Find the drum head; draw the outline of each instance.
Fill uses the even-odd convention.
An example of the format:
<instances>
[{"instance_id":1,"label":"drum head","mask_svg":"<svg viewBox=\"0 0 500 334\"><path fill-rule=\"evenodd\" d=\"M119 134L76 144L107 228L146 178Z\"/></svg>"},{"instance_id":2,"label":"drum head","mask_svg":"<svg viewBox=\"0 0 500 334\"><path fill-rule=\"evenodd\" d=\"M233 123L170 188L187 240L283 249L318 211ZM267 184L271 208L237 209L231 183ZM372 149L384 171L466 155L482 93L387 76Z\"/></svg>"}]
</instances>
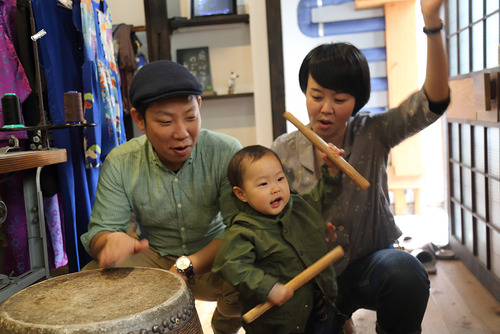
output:
<instances>
[{"instance_id":1,"label":"drum head","mask_svg":"<svg viewBox=\"0 0 500 334\"><path fill-rule=\"evenodd\" d=\"M139 333L143 330L162 329L161 332L180 327L194 316L199 324L194 306L194 298L184 282L178 275L164 270L152 268L114 268L99 270L90 270L56 277L31 286L8 298L0 307L0 333Z\"/></svg>"}]
</instances>

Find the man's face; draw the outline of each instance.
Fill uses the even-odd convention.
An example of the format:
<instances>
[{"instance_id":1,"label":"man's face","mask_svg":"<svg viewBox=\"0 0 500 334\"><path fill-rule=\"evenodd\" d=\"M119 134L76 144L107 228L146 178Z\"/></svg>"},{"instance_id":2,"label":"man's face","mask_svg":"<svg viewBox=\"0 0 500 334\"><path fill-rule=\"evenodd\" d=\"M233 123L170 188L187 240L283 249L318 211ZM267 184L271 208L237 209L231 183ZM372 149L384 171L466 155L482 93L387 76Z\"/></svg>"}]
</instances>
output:
<instances>
[{"instance_id":1,"label":"man's face","mask_svg":"<svg viewBox=\"0 0 500 334\"><path fill-rule=\"evenodd\" d=\"M180 169L184 163L189 157L198 138L201 127L201 118L200 113L201 97L195 96L177 96L158 101L152 103L145 113L145 121L134 108L131 113L140 130L144 131L148 139L154 148L156 153L165 166L174 171Z\"/></svg>"}]
</instances>

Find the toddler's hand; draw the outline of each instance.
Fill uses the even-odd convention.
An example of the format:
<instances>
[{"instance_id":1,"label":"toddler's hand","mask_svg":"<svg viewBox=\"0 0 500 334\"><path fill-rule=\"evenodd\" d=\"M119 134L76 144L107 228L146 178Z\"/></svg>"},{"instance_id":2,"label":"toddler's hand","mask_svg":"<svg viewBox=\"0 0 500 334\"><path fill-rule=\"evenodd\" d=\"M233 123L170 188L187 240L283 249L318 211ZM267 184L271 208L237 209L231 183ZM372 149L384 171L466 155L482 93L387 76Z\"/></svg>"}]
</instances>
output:
<instances>
[{"instance_id":1,"label":"toddler's hand","mask_svg":"<svg viewBox=\"0 0 500 334\"><path fill-rule=\"evenodd\" d=\"M276 283L271 290L268 295L268 301L274 305L280 306L284 304L286 302L293 297L294 291L289 287L280 283Z\"/></svg>"}]
</instances>

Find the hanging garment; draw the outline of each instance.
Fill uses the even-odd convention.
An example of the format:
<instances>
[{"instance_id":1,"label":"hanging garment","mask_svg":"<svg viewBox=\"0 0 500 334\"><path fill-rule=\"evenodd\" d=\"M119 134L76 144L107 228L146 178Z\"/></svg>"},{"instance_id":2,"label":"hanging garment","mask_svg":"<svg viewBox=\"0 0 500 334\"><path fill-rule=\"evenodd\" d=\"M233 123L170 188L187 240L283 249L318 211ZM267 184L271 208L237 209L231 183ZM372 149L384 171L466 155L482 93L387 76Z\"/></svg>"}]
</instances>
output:
<instances>
[{"instance_id":1,"label":"hanging garment","mask_svg":"<svg viewBox=\"0 0 500 334\"><path fill-rule=\"evenodd\" d=\"M30 120L31 115L39 116L37 108L31 113L30 107L37 104L30 104L26 107L26 102L33 96L34 80L29 79L35 75L26 71L24 60L34 58L31 48L28 52L22 46L29 45L31 41L29 37L29 20L22 15L27 7L27 0L17 2L17 14L16 10L16 0L1 0L0 5L0 52L3 56L0 71L0 97L7 93L14 93L19 97L22 104L23 116L26 125L37 125L40 119ZM23 189L23 182L24 172L21 171L12 175L0 184L0 195L7 205L8 213L6 220L2 225L1 242L3 249L3 257L2 274L17 276L31 270L27 234L27 225L24 202ZM49 241L48 262L51 269L67 264L66 256L61 229L61 219L57 194L52 193L44 198L44 207L48 232L50 236ZM13 134L20 139L20 148L28 148L35 143L32 139L37 136L30 136L30 141L23 140L27 137L25 131L0 132L0 146L8 145L7 139ZM42 170L42 182L48 177L46 172L48 167ZM2 110L0 105L0 126L4 125L3 120ZM29 42L20 40L20 38L28 38ZM21 50L25 50L25 54L20 54ZM48 182L53 184L53 180Z\"/></svg>"},{"instance_id":2,"label":"hanging garment","mask_svg":"<svg viewBox=\"0 0 500 334\"><path fill-rule=\"evenodd\" d=\"M83 34L84 52L84 58L82 70L83 76L83 94L85 102L85 117L88 123L97 123L96 127L84 129L86 168L99 167L109 152L115 147L126 141L125 131L123 121L123 110L121 93L119 87L119 75L114 53L112 31L111 16L107 9L106 1L95 2L91 0L81 0L80 4L81 22L81 30Z\"/></svg>"},{"instance_id":3,"label":"hanging garment","mask_svg":"<svg viewBox=\"0 0 500 334\"><path fill-rule=\"evenodd\" d=\"M83 92L82 67L83 63L82 42L82 33L76 29L76 25L81 26L80 15L80 3L74 3L72 10L59 7L56 0L32 0L33 8L37 30L43 29L48 33L38 41L40 56L40 62L45 72L50 117L55 125L65 123L64 112L64 92L71 91ZM57 165L62 196L64 223L63 229L65 240L69 271L73 272L77 271L91 259L79 242L79 236L86 232L92 205L95 198L95 192L100 168L85 169L84 139L82 128L72 128L53 131L54 147L67 149L67 162Z\"/></svg>"},{"instance_id":4,"label":"hanging garment","mask_svg":"<svg viewBox=\"0 0 500 334\"><path fill-rule=\"evenodd\" d=\"M16 0L0 0L0 54L2 55L0 58L0 99L7 93L15 93L19 99L21 103L27 98L31 91L28 80L26 76L23 68L17 56L15 46L16 24ZM15 135L19 139L23 139L27 138L26 132L14 131L16 132L0 132L0 140L9 140L11 135ZM0 103L0 127L4 126L2 106ZM2 146L9 144L7 142Z\"/></svg>"},{"instance_id":5,"label":"hanging garment","mask_svg":"<svg viewBox=\"0 0 500 334\"><path fill-rule=\"evenodd\" d=\"M132 32L132 25L120 24L117 26L113 26L113 31L116 59L118 65L120 77L120 89L122 98L123 110L123 121L127 140L134 138L133 120L130 114L130 110L132 106L129 100L129 87L136 70L137 66L135 59L135 55L137 50L135 33Z\"/></svg>"}]
</instances>

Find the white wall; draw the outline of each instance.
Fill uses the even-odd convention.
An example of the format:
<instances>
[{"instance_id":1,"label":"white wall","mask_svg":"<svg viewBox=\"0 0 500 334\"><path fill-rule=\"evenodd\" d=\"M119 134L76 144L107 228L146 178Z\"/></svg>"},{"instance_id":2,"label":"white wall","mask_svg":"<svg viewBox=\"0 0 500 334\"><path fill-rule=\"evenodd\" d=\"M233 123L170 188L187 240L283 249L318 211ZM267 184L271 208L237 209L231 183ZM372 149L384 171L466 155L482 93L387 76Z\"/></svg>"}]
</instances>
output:
<instances>
[{"instance_id":1,"label":"white wall","mask_svg":"<svg viewBox=\"0 0 500 334\"><path fill-rule=\"evenodd\" d=\"M240 76L236 80L235 93L254 92L254 97L238 97L229 99L203 100L202 109L202 126L209 129L233 135L244 145L249 145L258 143L269 147L272 142L272 129L267 38L266 18L264 1L246 1L238 0L237 4L238 14L246 13L250 15L250 24L235 24L205 27L183 28L174 32L171 37L172 60L176 60L176 49L208 46L213 86L218 95L227 94L228 79L231 71L235 72ZM127 0L127 6L123 6L123 0L107 0L113 24L124 23L140 26L145 24L143 0ZM179 16L188 17L190 11L189 0L168 0L168 17Z\"/></svg>"}]
</instances>

